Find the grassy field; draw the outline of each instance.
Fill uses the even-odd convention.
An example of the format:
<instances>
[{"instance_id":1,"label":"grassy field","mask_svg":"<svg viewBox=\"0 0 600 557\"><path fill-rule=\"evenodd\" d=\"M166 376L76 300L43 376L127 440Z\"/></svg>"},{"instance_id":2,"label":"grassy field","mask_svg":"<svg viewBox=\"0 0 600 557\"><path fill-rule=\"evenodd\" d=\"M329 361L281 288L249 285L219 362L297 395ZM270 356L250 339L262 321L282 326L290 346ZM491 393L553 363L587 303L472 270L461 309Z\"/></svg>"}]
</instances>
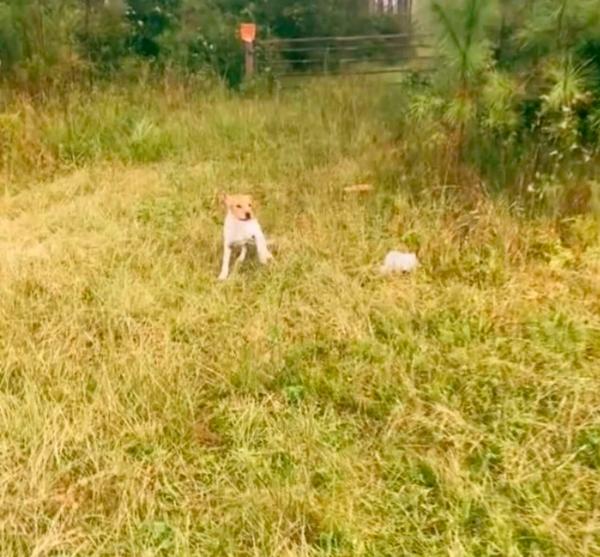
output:
<instances>
[{"instance_id":1,"label":"grassy field","mask_svg":"<svg viewBox=\"0 0 600 557\"><path fill-rule=\"evenodd\" d=\"M190 95L173 87L163 91L101 92L41 103L12 99L3 114L3 192L0 208L0 554L13 555L452 556L594 556L600 554L600 247L597 222L591 214L564 219L524 216L505 201L470 192L468 201L406 151L375 90L308 88L268 98L234 98L222 93ZM262 225L276 244L275 263L266 270L250 260L226 284L218 283L222 210L215 201L218 190L251 192L259 199ZM423 266L413 276L381 278L375 270L388 249L417 249ZM376 187L368 196L344 196L343 187L367 181Z\"/></svg>"}]
</instances>

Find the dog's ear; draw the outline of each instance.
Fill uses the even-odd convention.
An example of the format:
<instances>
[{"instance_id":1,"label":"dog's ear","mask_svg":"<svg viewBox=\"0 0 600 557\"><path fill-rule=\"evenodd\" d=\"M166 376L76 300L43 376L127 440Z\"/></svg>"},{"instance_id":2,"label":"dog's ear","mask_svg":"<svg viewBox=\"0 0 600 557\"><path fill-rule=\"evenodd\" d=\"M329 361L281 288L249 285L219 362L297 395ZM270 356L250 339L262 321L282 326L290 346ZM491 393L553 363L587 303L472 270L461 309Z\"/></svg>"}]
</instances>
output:
<instances>
[{"instance_id":1,"label":"dog's ear","mask_svg":"<svg viewBox=\"0 0 600 557\"><path fill-rule=\"evenodd\" d=\"M227 193L220 191L222 192L218 192L217 197L218 203L225 206L227 205L228 197L229 197Z\"/></svg>"}]
</instances>

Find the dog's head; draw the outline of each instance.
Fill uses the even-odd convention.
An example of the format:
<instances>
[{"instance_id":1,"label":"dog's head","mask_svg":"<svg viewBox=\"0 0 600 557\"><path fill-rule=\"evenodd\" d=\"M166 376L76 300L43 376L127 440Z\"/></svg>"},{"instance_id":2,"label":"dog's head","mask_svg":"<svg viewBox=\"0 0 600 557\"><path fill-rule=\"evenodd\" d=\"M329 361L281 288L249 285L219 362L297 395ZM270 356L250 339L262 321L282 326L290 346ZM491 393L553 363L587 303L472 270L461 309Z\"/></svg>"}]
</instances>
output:
<instances>
[{"instance_id":1,"label":"dog's head","mask_svg":"<svg viewBox=\"0 0 600 557\"><path fill-rule=\"evenodd\" d=\"M243 194L232 195L221 193L219 197L221 201L226 207L229 213L233 215L237 219L241 221L248 221L254 218L254 202L251 196Z\"/></svg>"}]
</instances>

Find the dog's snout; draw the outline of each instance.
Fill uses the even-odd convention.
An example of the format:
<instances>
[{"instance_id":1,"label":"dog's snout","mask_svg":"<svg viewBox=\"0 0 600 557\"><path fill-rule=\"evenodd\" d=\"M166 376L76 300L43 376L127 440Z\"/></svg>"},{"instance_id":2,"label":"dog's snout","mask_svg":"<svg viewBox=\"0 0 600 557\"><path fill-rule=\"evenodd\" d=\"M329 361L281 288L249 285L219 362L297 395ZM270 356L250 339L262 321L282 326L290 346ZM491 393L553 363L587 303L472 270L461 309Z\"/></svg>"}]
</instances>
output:
<instances>
[{"instance_id":1,"label":"dog's snout","mask_svg":"<svg viewBox=\"0 0 600 557\"><path fill-rule=\"evenodd\" d=\"M246 212L245 217L246 215L246 219L251 219L251 215L252 216L250 212Z\"/></svg>"}]
</instances>

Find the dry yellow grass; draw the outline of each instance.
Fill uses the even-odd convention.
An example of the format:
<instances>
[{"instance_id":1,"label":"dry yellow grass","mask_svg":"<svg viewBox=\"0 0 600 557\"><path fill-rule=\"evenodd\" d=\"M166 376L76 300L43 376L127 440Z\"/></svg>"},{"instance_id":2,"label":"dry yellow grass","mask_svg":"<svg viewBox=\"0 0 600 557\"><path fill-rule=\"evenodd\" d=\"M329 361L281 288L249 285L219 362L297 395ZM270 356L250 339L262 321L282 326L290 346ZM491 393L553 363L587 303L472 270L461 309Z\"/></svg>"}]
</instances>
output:
<instances>
[{"instance_id":1,"label":"dry yellow grass","mask_svg":"<svg viewBox=\"0 0 600 557\"><path fill-rule=\"evenodd\" d=\"M216 100L189 111L190 125L199 124L211 145L189 146L150 165L105 160L104 152L53 178L33 178L27 187L14 176L0 202L0 550L3 555L372 555L555 555L592 556L600 553L600 378L600 247L591 215L562 222L516 217L499 201L482 199L467 210L454 201L435 198L412 201L407 189L386 184L381 154L389 139L378 121L355 105L372 101L337 98L345 109L325 116L290 92L289 98L270 101ZM277 239L277 260L269 270L249 262L225 284L218 284L221 214L214 194L225 186L250 191L262 199L260 215L265 230ZM411 277L379 278L376 269L387 250L402 247L418 248L423 267ZM343 187L367 180L376 187L369 196L344 196Z\"/></svg>"}]
</instances>

